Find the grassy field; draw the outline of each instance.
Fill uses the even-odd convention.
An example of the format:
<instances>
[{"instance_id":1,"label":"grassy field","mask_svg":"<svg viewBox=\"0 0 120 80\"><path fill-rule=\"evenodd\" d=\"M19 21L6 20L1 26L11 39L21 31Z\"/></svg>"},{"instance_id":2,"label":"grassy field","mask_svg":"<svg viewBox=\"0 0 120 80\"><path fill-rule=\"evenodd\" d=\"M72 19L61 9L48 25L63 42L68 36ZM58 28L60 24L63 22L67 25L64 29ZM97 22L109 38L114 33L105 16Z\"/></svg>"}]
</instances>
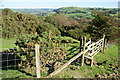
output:
<instances>
[{"instance_id":1,"label":"grassy field","mask_svg":"<svg viewBox=\"0 0 120 80\"><path fill-rule=\"evenodd\" d=\"M1 47L2 45L2 50L5 50L11 48L18 47L13 43L15 43L15 39L0 39L0 40L2 44Z\"/></svg>"},{"instance_id":2,"label":"grassy field","mask_svg":"<svg viewBox=\"0 0 120 80\"><path fill-rule=\"evenodd\" d=\"M85 65L81 67L80 65L76 65L72 64L67 67L67 68L63 70L59 73L56 75L52 77L55 78L92 78L100 76L100 77L104 77L104 78L108 76L110 77L110 78L116 74L118 74L118 68L117 70L118 64L118 46L116 45L111 45L113 46L109 46L105 51L105 53L98 53L94 58L94 64L91 68L88 64L89 64L89 59L88 61L87 59L88 63L84 64ZM4 70L0 71L1 73L2 71L2 78L35 78L35 75L31 75L31 73L27 73L19 70L14 70L10 69L8 70ZM5 48L12 48L16 46L14 44L15 40L16 39L3 39L2 42L3 40L2 47ZM69 53L73 53L74 51L74 53L78 52L76 48L77 47L79 46L79 43L75 44L73 44L71 45L75 48L71 50L68 48L69 50L68 51ZM42 76L46 76L48 74L43 74L42 72ZM71 57L71 56L72 55L68 56ZM8 43L10 42L11 44Z\"/></svg>"}]
</instances>

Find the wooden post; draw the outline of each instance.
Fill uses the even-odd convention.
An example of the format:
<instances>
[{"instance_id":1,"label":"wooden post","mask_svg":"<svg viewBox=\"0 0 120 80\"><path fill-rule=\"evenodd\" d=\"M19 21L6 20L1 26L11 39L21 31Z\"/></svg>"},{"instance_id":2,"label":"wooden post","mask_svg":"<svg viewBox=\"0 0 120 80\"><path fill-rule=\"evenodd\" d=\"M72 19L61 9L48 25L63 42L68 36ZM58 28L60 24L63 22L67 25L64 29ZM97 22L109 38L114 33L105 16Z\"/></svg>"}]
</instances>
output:
<instances>
[{"instance_id":1,"label":"wooden post","mask_svg":"<svg viewBox=\"0 0 120 80\"><path fill-rule=\"evenodd\" d=\"M83 50L82 61L81 66L85 65L84 64L84 60L85 54L84 52L85 50L86 38L85 36L84 38L83 41L84 39L83 46Z\"/></svg>"},{"instance_id":2,"label":"wooden post","mask_svg":"<svg viewBox=\"0 0 120 80\"><path fill-rule=\"evenodd\" d=\"M105 44L105 35L103 35L103 40L102 47L102 51L104 54Z\"/></svg>"},{"instance_id":3,"label":"wooden post","mask_svg":"<svg viewBox=\"0 0 120 80\"><path fill-rule=\"evenodd\" d=\"M107 39L105 39L105 50L107 46Z\"/></svg>"},{"instance_id":4,"label":"wooden post","mask_svg":"<svg viewBox=\"0 0 120 80\"><path fill-rule=\"evenodd\" d=\"M92 57L90 66L93 66L93 59Z\"/></svg>"},{"instance_id":5,"label":"wooden post","mask_svg":"<svg viewBox=\"0 0 120 80\"><path fill-rule=\"evenodd\" d=\"M38 44L35 44L35 50L36 62L36 70L37 78L40 78L41 77L40 72L40 58L39 60L40 56L39 48L40 48Z\"/></svg>"},{"instance_id":6,"label":"wooden post","mask_svg":"<svg viewBox=\"0 0 120 80\"><path fill-rule=\"evenodd\" d=\"M80 40L80 53L83 49L83 36Z\"/></svg>"}]
</instances>

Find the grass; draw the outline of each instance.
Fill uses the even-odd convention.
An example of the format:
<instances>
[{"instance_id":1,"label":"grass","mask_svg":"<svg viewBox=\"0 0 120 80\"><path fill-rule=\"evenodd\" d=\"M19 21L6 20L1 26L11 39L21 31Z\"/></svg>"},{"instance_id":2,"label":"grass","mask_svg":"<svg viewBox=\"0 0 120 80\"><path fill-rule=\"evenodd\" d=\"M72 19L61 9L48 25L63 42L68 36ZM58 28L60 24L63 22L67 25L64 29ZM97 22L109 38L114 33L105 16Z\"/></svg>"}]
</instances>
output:
<instances>
[{"instance_id":1,"label":"grass","mask_svg":"<svg viewBox=\"0 0 120 80\"><path fill-rule=\"evenodd\" d=\"M2 70L2 78L34 78L31 76L29 76L24 73L21 72L17 70Z\"/></svg>"},{"instance_id":2,"label":"grass","mask_svg":"<svg viewBox=\"0 0 120 80\"><path fill-rule=\"evenodd\" d=\"M3 50L11 48L18 47L14 44L16 39L0 39L0 40L2 43L2 48Z\"/></svg>"},{"instance_id":3,"label":"grass","mask_svg":"<svg viewBox=\"0 0 120 80\"><path fill-rule=\"evenodd\" d=\"M94 63L93 67L91 67L85 64L85 65L81 67L80 65L76 65L72 64L70 65L65 69L61 71L61 72L51 78L93 78L97 75L99 74L103 76L106 74L117 73L117 72L116 68L115 70L113 70L109 67L112 67L113 68L117 66L118 58L117 59L118 55L118 46L114 45L110 46L108 46L110 47L106 49L105 52L106 53L98 53L94 58ZM9 69L11 70L2 70L2 78L36 78L32 76L22 72L18 70L13 70ZM3 43L2 41L2 47L5 48L11 48L16 46L14 44L15 40L16 39L2 39ZM70 46L73 46L68 48L68 53L74 53L72 52L76 53L78 52L76 48L77 47L79 46L79 43L75 43ZM46 76L46 74L42 73L42 76ZM96 64L100 63L103 65L98 65ZM8 45L10 41L10 43L12 44ZM74 47L74 49L70 49L73 47ZM102 62L106 62L105 64ZM70 56L71 57L69 54L68 57ZM112 64L112 66L109 65ZM72 55L73 57L73 54Z\"/></svg>"},{"instance_id":4,"label":"grass","mask_svg":"<svg viewBox=\"0 0 120 80\"><path fill-rule=\"evenodd\" d=\"M118 73L117 72L116 68L115 70L111 70L117 66L118 57L117 59L118 55L118 47L115 45L113 45L111 46L107 49L106 48L105 53L99 53L95 56L94 61L95 63L96 61L96 64L94 63L95 64L91 67L85 64L85 65L81 67L81 66L78 65L74 66L76 65L71 65L53 77L56 78L95 78L95 75L96 77L99 73L101 76L102 77L106 76L106 74ZM103 65L95 65L97 64L100 63L98 64L103 63L101 64ZM76 68L75 70L71 68ZM112 65L112 66L109 65L113 64ZM112 68L112 69L110 68L111 66ZM107 62L105 63L102 62Z\"/></svg>"},{"instance_id":5,"label":"grass","mask_svg":"<svg viewBox=\"0 0 120 80\"><path fill-rule=\"evenodd\" d=\"M112 62L117 61L118 57L117 59L118 55L118 46L116 45L112 45L111 47L110 45L108 49L106 49L105 53L99 53L99 55L96 55L95 60L98 62L102 62L106 60L110 62ZM103 55L104 55L104 56L103 57ZM102 56L102 57L101 58L101 56Z\"/></svg>"}]
</instances>

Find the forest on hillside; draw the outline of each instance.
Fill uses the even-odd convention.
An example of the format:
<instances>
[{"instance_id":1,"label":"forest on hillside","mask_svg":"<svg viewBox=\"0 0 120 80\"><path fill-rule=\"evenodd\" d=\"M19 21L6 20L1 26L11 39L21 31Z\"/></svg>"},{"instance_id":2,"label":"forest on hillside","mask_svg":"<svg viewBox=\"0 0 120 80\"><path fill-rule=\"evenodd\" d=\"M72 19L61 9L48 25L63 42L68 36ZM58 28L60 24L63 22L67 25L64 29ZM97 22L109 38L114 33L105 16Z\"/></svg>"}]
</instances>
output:
<instances>
[{"instance_id":1,"label":"forest on hillside","mask_svg":"<svg viewBox=\"0 0 120 80\"><path fill-rule=\"evenodd\" d=\"M111 9L111 11L107 9L101 9L92 10L94 9L89 8L90 11L91 9L91 16L93 17L88 19L83 17L84 18L78 17L82 15L78 14L80 15L77 17L72 17L65 15L68 14L72 13L77 14L75 13L80 12L86 14L88 13L86 12L82 9L84 11L79 10L79 8L75 7L76 8L70 7L67 8L63 8L54 10L56 13L51 15L43 16L39 16L30 14L26 14L12 11L13 10L8 9L4 9L2 10L3 16L3 35L1 35L5 38L12 38L21 34L35 34L36 31L39 34L43 33L41 32L51 31L54 35L69 36L75 39L79 40L81 36L85 36L85 35L89 37L94 35L94 37L98 36L98 37L102 35L100 34L106 34L110 39L110 36L114 37L117 32L116 30L118 25L119 20L117 15L118 13L116 9ZM99 12L101 10L103 11L101 12ZM98 11L96 10L100 10ZM97 31L97 35L96 33Z\"/></svg>"}]
</instances>

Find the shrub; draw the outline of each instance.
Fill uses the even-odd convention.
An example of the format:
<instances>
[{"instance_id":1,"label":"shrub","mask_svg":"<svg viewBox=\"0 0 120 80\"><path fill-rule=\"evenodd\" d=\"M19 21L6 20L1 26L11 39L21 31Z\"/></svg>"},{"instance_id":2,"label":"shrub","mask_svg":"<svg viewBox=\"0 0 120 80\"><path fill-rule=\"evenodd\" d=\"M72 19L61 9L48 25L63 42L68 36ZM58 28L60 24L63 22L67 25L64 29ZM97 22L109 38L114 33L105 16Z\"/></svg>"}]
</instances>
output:
<instances>
[{"instance_id":1,"label":"shrub","mask_svg":"<svg viewBox=\"0 0 120 80\"><path fill-rule=\"evenodd\" d=\"M44 32L40 34L42 35L36 35L36 36L31 34L21 35L22 36L18 38L16 42L16 46L17 45L21 48L21 52L26 52L26 54L20 55L20 56L22 60L21 65L20 63L21 67L23 66L27 66L23 68L26 68L30 65L28 64L33 64L30 66L35 67L35 57L33 54L31 57L30 53L31 51L34 52L35 43L41 44L40 45L40 62L42 63L41 65L41 69L42 71L46 71L46 67L47 67L51 68L50 67L54 68L59 66L55 65L59 62L59 63L66 58L66 54L67 54L65 50L63 49L65 49L61 42L60 36L54 36L53 37L52 32L48 31L50 32Z\"/></svg>"}]
</instances>

